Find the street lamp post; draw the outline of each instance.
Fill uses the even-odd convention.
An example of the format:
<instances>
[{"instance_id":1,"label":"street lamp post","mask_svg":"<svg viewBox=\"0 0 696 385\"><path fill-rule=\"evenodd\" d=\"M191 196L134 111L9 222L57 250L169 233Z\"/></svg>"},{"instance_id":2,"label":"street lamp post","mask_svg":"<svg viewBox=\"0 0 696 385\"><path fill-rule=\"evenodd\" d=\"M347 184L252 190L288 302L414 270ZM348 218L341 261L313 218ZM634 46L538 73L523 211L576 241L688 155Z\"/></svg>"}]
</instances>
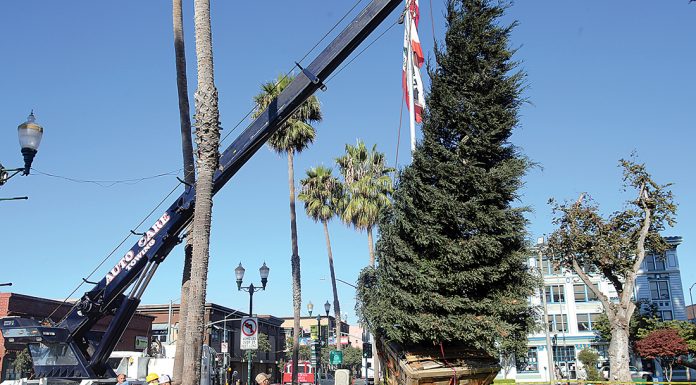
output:
<instances>
[{"instance_id":1,"label":"street lamp post","mask_svg":"<svg viewBox=\"0 0 696 385\"><path fill-rule=\"evenodd\" d=\"M546 344L548 373L549 377L549 382L554 382L555 376L553 350L551 345L551 341L549 327L549 321L548 308L546 300L546 286L542 285L540 297L542 304L544 315L544 323ZM544 272L543 269L543 256L544 236L537 239L538 263L538 269L543 283ZM550 259L547 259L549 264L551 263Z\"/></svg>"},{"instance_id":2,"label":"street lamp post","mask_svg":"<svg viewBox=\"0 0 696 385\"><path fill-rule=\"evenodd\" d=\"M689 287L690 300L691 304L690 312L691 314L691 320L693 320L693 322L696 322L696 317L694 311L694 304L692 294L692 290L695 285L696 287L696 282ZM688 315L689 311L687 314Z\"/></svg>"},{"instance_id":3,"label":"street lamp post","mask_svg":"<svg viewBox=\"0 0 696 385\"><path fill-rule=\"evenodd\" d=\"M236 281L239 291L245 291L249 293L249 316L251 317L253 313L253 294L258 291L265 290L270 269L266 266L265 261L259 270L261 279L262 287L255 287L252 282L249 286L243 287L242 284L245 270L240 261L239 266L235 270ZM251 385L251 371L252 367L251 360L251 350L247 350L247 359L248 363L247 368L248 371L247 376L247 385Z\"/></svg>"},{"instance_id":4,"label":"street lamp post","mask_svg":"<svg viewBox=\"0 0 696 385\"><path fill-rule=\"evenodd\" d=\"M328 299L324 305L324 307L327 319L327 327L326 340L326 344L327 352L330 352L329 347L329 339L330 321L329 314L331 306ZM320 328L319 336L319 340L321 340L321 330Z\"/></svg>"},{"instance_id":5,"label":"street lamp post","mask_svg":"<svg viewBox=\"0 0 696 385\"><path fill-rule=\"evenodd\" d=\"M21 172L25 176L30 174L31 165L36 154L43 134L43 127L35 122L35 117L32 111L25 122L18 126L18 136L21 150L24 160L24 167L18 168L7 169L0 162L0 186L4 185L9 179ZM11 198L0 198L0 200L10 200L29 199L26 197L15 197Z\"/></svg>"},{"instance_id":6,"label":"street lamp post","mask_svg":"<svg viewBox=\"0 0 696 385\"><path fill-rule=\"evenodd\" d=\"M329 343L329 330L331 329L330 322L329 314L331 306L331 305L328 300L327 301L324 305L324 307L327 319L327 326L326 341L326 345L328 349Z\"/></svg>"},{"instance_id":7,"label":"street lamp post","mask_svg":"<svg viewBox=\"0 0 696 385\"><path fill-rule=\"evenodd\" d=\"M318 377L320 372L320 350L319 337L317 340L312 342L312 346L314 347L314 354L313 358L315 366L316 366L315 371L316 376L315 380L315 384L319 383ZM312 313L314 308L314 304L310 300L307 305L307 310L310 318L312 317ZM317 318L318 323L317 326L317 336L319 336L320 330L320 316L318 313Z\"/></svg>"},{"instance_id":8,"label":"street lamp post","mask_svg":"<svg viewBox=\"0 0 696 385\"><path fill-rule=\"evenodd\" d=\"M12 283L10 282L6 283L0 283L0 286L12 286Z\"/></svg>"},{"instance_id":9,"label":"street lamp post","mask_svg":"<svg viewBox=\"0 0 696 385\"><path fill-rule=\"evenodd\" d=\"M316 375L317 373L316 379L316 383L319 385L321 382L321 313L318 313L316 317L317 321L317 338L315 350L316 357Z\"/></svg>"}]
</instances>

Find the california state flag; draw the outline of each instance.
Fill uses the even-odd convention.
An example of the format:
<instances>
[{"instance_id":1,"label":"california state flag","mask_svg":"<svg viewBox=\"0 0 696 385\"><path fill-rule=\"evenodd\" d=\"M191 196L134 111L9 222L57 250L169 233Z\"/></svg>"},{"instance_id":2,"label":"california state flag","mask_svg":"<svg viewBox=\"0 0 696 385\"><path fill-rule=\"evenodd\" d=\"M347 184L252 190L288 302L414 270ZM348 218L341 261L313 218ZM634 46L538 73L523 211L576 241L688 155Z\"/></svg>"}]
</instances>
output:
<instances>
[{"instance_id":1,"label":"california state flag","mask_svg":"<svg viewBox=\"0 0 696 385\"><path fill-rule=\"evenodd\" d=\"M413 98L416 122L421 123L425 103L424 96L423 85L420 70L424 63L424 57L418 34L417 27L419 19L419 11L418 0L407 0L407 10L404 25L405 25L402 72L402 85L408 108L410 109L410 97L408 91L408 82L412 82L414 94ZM412 60L412 67L409 72L408 65L408 60L409 44L413 53Z\"/></svg>"}]
</instances>

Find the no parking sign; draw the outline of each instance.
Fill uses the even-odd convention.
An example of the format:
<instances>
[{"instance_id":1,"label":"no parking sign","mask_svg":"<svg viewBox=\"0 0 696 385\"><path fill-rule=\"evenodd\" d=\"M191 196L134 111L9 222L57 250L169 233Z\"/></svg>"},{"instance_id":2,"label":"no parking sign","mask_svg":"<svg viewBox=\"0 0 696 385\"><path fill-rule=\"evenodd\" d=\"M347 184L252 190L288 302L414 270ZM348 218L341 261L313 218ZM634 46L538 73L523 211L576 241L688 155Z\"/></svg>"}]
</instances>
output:
<instances>
[{"instance_id":1,"label":"no parking sign","mask_svg":"<svg viewBox=\"0 0 696 385\"><path fill-rule=\"evenodd\" d=\"M240 350L251 350L258 349L258 321L256 317L243 317L241 320L241 327Z\"/></svg>"}]
</instances>

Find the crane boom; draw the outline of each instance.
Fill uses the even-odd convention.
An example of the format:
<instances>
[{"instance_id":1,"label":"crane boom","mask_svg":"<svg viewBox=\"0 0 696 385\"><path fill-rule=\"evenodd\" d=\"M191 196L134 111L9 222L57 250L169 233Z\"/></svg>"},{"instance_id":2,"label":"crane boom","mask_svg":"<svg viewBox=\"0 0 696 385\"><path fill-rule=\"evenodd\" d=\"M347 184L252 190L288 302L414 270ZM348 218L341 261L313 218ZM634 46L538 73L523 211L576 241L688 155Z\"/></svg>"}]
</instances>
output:
<instances>
[{"instance_id":1,"label":"crane boom","mask_svg":"<svg viewBox=\"0 0 696 385\"><path fill-rule=\"evenodd\" d=\"M92 289L85 293L63 320L52 326L45 326L32 319L12 317L0 319L0 329L7 344L28 344L32 355L36 377L75 379L113 377L114 373L105 363L136 311L143 293L158 266L180 241L181 233L192 220L195 203L195 186L189 186ZM323 82L399 4L402 0L373 0L352 21L271 103L234 141L220 156L220 165L214 176L213 193L217 193L291 115L304 102L319 89L325 88ZM99 320L108 316L113 316L104 333L91 330Z\"/></svg>"}]
</instances>

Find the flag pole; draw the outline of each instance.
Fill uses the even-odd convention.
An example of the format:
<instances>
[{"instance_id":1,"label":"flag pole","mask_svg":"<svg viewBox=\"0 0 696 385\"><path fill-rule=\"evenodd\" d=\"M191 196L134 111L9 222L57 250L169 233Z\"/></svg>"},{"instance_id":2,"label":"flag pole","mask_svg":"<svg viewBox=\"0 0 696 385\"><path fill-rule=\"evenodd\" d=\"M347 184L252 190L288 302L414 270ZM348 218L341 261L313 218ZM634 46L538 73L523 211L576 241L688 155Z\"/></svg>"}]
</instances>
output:
<instances>
[{"instance_id":1,"label":"flag pole","mask_svg":"<svg viewBox=\"0 0 696 385\"><path fill-rule=\"evenodd\" d=\"M414 88L413 85L413 56L411 20L412 16L410 9L410 2L413 0L407 0L405 24L408 32L408 46L407 53L406 76L406 80L408 92L408 104L411 149L412 153L415 151L416 143L415 118Z\"/></svg>"}]
</instances>

